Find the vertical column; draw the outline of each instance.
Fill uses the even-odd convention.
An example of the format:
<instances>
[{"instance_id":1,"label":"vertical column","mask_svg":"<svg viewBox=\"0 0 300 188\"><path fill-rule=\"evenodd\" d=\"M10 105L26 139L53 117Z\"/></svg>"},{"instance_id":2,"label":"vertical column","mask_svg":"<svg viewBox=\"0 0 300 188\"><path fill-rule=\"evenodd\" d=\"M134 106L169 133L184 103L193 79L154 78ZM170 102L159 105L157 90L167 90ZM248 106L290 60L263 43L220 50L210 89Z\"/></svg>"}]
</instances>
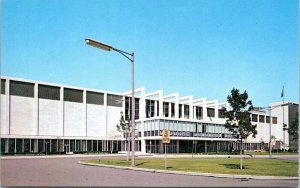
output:
<instances>
[{"instance_id":1,"label":"vertical column","mask_svg":"<svg viewBox=\"0 0 300 188\"><path fill-rule=\"evenodd\" d=\"M8 79L7 78L5 87L6 103L6 128L8 128L8 133L9 135L11 131L10 130L10 121L11 123L10 118L10 80Z\"/></svg>"},{"instance_id":2,"label":"vertical column","mask_svg":"<svg viewBox=\"0 0 300 188\"><path fill-rule=\"evenodd\" d=\"M34 139L34 152L38 152L38 139Z\"/></svg>"},{"instance_id":3,"label":"vertical column","mask_svg":"<svg viewBox=\"0 0 300 188\"><path fill-rule=\"evenodd\" d=\"M159 117L163 117L163 91L159 91Z\"/></svg>"},{"instance_id":4,"label":"vertical column","mask_svg":"<svg viewBox=\"0 0 300 188\"><path fill-rule=\"evenodd\" d=\"M145 139L141 139L141 151L142 153L146 153L146 144Z\"/></svg>"},{"instance_id":5,"label":"vertical column","mask_svg":"<svg viewBox=\"0 0 300 188\"><path fill-rule=\"evenodd\" d=\"M108 137L108 131L107 118L108 120L107 113L107 109L108 111L107 104L107 93L104 93L104 101L105 113L104 111L105 117L105 127L106 133L105 137ZM124 110L124 114L125 116L125 112Z\"/></svg>"},{"instance_id":6,"label":"vertical column","mask_svg":"<svg viewBox=\"0 0 300 188\"><path fill-rule=\"evenodd\" d=\"M24 143L25 143L23 138L22 140L22 147L21 152L24 152Z\"/></svg>"},{"instance_id":7,"label":"vertical column","mask_svg":"<svg viewBox=\"0 0 300 188\"><path fill-rule=\"evenodd\" d=\"M179 140L176 140L176 152L179 153Z\"/></svg>"},{"instance_id":8,"label":"vertical column","mask_svg":"<svg viewBox=\"0 0 300 188\"><path fill-rule=\"evenodd\" d=\"M193 119L197 119L196 114L196 106L193 106Z\"/></svg>"},{"instance_id":9,"label":"vertical column","mask_svg":"<svg viewBox=\"0 0 300 188\"><path fill-rule=\"evenodd\" d=\"M8 153L9 149L9 139L7 138L5 138L5 153Z\"/></svg>"},{"instance_id":10,"label":"vertical column","mask_svg":"<svg viewBox=\"0 0 300 188\"><path fill-rule=\"evenodd\" d=\"M189 98L189 119L192 120L194 116L193 111L193 99L191 95Z\"/></svg>"},{"instance_id":11,"label":"vertical column","mask_svg":"<svg viewBox=\"0 0 300 188\"><path fill-rule=\"evenodd\" d=\"M218 101L216 99L214 107L215 109L215 118L218 118L219 114L218 116L219 112L218 114Z\"/></svg>"},{"instance_id":12,"label":"vertical column","mask_svg":"<svg viewBox=\"0 0 300 188\"><path fill-rule=\"evenodd\" d=\"M145 91L143 88L141 91L141 95L139 109L139 114L140 112L139 117L142 121L143 120L146 118L146 102L145 95Z\"/></svg>"},{"instance_id":13,"label":"vertical column","mask_svg":"<svg viewBox=\"0 0 300 188\"><path fill-rule=\"evenodd\" d=\"M206 99L204 99L203 102L203 106L202 110L203 116L203 120L207 120L207 112Z\"/></svg>"},{"instance_id":14,"label":"vertical column","mask_svg":"<svg viewBox=\"0 0 300 188\"><path fill-rule=\"evenodd\" d=\"M164 153L164 148L163 144L161 140L159 140L159 148L160 152L159 150L160 153Z\"/></svg>"},{"instance_id":15,"label":"vertical column","mask_svg":"<svg viewBox=\"0 0 300 188\"><path fill-rule=\"evenodd\" d=\"M184 114L184 106L186 105L182 104L181 107L181 115L182 119L185 119Z\"/></svg>"},{"instance_id":16,"label":"vertical column","mask_svg":"<svg viewBox=\"0 0 300 188\"><path fill-rule=\"evenodd\" d=\"M62 129L62 131L61 135L64 136L65 129L64 126L64 87L61 87L60 90L60 125Z\"/></svg>"},{"instance_id":17,"label":"vertical column","mask_svg":"<svg viewBox=\"0 0 300 188\"><path fill-rule=\"evenodd\" d=\"M16 149L16 139L14 139L14 152L15 154L17 150Z\"/></svg>"},{"instance_id":18,"label":"vertical column","mask_svg":"<svg viewBox=\"0 0 300 188\"><path fill-rule=\"evenodd\" d=\"M86 96L86 92L88 91L84 90L83 93L83 102L84 108L83 113L83 117L85 125L85 130L86 130L85 134L87 137L87 128L88 130L87 123L87 111ZM75 144L76 146L76 143Z\"/></svg>"},{"instance_id":19,"label":"vertical column","mask_svg":"<svg viewBox=\"0 0 300 188\"><path fill-rule=\"evenodd\" d=\"M39 106L38 91L38 83L34 83L34 106L35 104L34 109L34 119L36 130L36 135L39 135Z\"/></svg>"},{"instance_id":20,"label":"vertical column","mask_svg":"<svg viewBox=\"0 0 300 188\"><path fill-rule=\"evenodd\" d=\"M177 93L175 96L175 118L179 118L179 109L178 111L179 108L179 104L178 99L179 97Z\"/></svg>"},{"instance_id":21,"label":"vertical column","mask_svg":"<svg viewBox=\"0 0 300 188\"><path fill-rule=\"evenodd\" d=\"M205 153L207 153L207 141L205 141Z\"/></svg>"}]
</instances>

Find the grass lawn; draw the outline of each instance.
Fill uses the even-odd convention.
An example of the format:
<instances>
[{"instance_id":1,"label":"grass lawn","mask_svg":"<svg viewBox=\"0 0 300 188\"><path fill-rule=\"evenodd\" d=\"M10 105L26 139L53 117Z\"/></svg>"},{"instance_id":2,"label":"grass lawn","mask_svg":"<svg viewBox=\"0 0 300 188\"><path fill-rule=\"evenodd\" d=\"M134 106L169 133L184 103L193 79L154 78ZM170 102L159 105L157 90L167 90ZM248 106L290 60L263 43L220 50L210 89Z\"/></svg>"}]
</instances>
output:
<instances>
[{"instance_id":1,"label":"grass lawn","mask_svg":"<svg viewBox=\"0 0 300 188\"><path fill-rule=\"evenodd\" d=\"M243 158L243 163L244 169L239 169L240 165L240 158L167 158L167 170L196 172L207 173L230 174L240 174L255 175L278 176L283 176L298 177L298 161L292 161L279 159L247 158ZM164 170L164 158L136 158L136 167L141 168L155 169L159 169ZM102 164L122 166L130 166L132 163L124 158L120 159L107 159L87 160L83 161L95 164Z\"/></svg>"}]
</instances>

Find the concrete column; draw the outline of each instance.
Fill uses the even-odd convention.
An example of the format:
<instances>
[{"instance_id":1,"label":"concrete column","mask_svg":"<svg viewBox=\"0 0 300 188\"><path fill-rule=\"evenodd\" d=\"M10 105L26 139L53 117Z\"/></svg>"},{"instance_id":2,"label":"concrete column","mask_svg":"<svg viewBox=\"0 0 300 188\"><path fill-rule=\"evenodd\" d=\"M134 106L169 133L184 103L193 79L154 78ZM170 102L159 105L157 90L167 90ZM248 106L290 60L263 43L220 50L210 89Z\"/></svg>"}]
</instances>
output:
<instances>
[{"instance_id":1,"label":"concrete column","mask_svg":"<svg viewBox=\"0 0 300 188\"><path fill-rule=\"evenodd\" d=\"M207 153L207 141L205 141L205 153Z\"/></svg>"},{"instance_id":2,"label":"concrete column","mask_svg":"<svg viewBox=\"0 0 300 188\"><path fill-rule=\"evenodd\" d=\"M207 118L207 111L206 100L203 101L202 111L203 115L202 113L203 117L203 120L207 120L208 116Z\"/></svg>"},{"instance_id":3,"label":"concrete column","mask_svg":"<svg viewBox=\"0 0 300 188\"><path fill-rule=\"evenodd\" d=\"M189 119L192 120L194 116L193 105L193 99L191 96L189 99Z\"/></svg>"},{"instance_id":4,"label":"concrete column","mask_svg":"<svg viewBox=\"0 0 300 188\"><path fill-rule=\"evenodd\" d=\"M218 118L219 117L218 113L219 115L218 110L218 101L216 101L214 106L215 110L215 118Z\"/></svg>"},{"instance_id":5,"label":"concrete column","mask_svg":"<svg viewBox=\"0 0 300 188\"><path fill-rule=\"evenodd\" d=\"M159 117L163 117L163 91L160 91L159 94Z\"/></svg>"},{"instance_id":6,"label":"concrete column","mask_svg":"<svg viewBox=\"0 0 300 188\"><path fill-rule=\"evenodd\" d=\"M24 144L24 139L22 139L22 147L21 151L24 152L25 149Z\"/></svg>"},{"instance_id":7,"label":"concrete column","mask_svg":"<svg viewBox=\"0 0 300 188\"><path fill-rule=\"evenodd\" d=\"M64 126L64 87L61 87L60 90L60 110L59 108L60 112L60 125L62 128L62 133L60 135L64 136L65 129Z\"/></svg>"},{"instance_id":8,"label":"concrete column","mask_svg":"<svg viewBox=\"0 0 300 188\"><path fill-rule=\"evenodd\" d=\"M196 116L196 106L193 106L193 119L197 119Z\"/></svg>"},{"instance_id":9,"label":"concrete column","mask_svg":"<svg viewBox=\"0 0 300 188\"><path fill-rule=\"evenodd\" d=\"M7 138L5 138L5 153L8 153L9 149L9 139Z\"/></svg>"},{"instance_id":10,"label":"concrete column","mask_svg":"<svg viewBox=\"0 0 300 188\"><path fill-rule=\"evenodd\" d=\"M34 139L34 152L38 152L38 139Z\"/></svg>"},{"instance_id":11,"label":"concrete column","mask_svg":"<svg viewBox=\"0 0 300 188\"><path fill-rule=\"evenodd\" d=\"M179 144L179 140L177 140L176 143L176 152L179 153L179 149L180 145Z\"/></svg>"},{"instance_id":12,"label":"concrete column","mask_svg":"<svg viewBox=\"0 0 300 188\"><path fill-rule=\"evenodd\" d=\"M139 114L140 112L139 117L142 121L143 120L146 118L146 103L145 94L145 90L143 90L145 89L141 90L141 95L139 109Z\"/></svg>"},{"instance_id":13,"label":"concrete column","mask_svg":"<svg viewBox=\"0 0 300 188\"><path fill-rule=\"evenodd\" d=\"M16 153L16 139L13 140L15 140L14 143L14 153Z\"/></svg>"},{"instance_id":14,"label":"concrete column","mask_svg":"<svg viewBox=\"0 0 300 188\"><path fill-rule=\"evenodd\" d=\"M154 117L157 117L157 101L155 101L154 106Z\"/></svg>"},{"instance_id":15,"label":"concrete column","mask_svg":"<svg viewBox=\"0 0 300 188\"><path fill-rule=\"evenodd\" d=\"M10 80L8 79L7 78L5 87L6 103L6 126L8 129L8 134L10 134L11 133L10 128L10 108L11 110L10 105Z\"/></svg>"},{"instance_id":16,"label":"concrete column","mask_svg":"<svg viewBox=\"0 0 300 188\"><path fill-rule=\"evenodd\" d=\"M83 107L84 105L83 114L82 113L85 125L85 130L86 128L85 134L87 137L87 128L88 130L87 123L87 108L86 97L87 93L86 95L87 91L85 89L83 92Z\"/></svg>"},{"instance_id":17,"label":"concrete column","mask_svg":"<svg viewBox=\"0 0 300 188\"><path fill-rule=\"evenodd\" d=\"M175 98L175 118L179 118L179 104L178 99L179 97L176 93Z\"/></svg>"},{"instance_id":18,"label":"concrete column","mask_svg":"<svg viewBox=\"0 0 300 188\"><path fill-rule=\"evenodd\" d=\"M108 137L108 128L107 121L108 123L107 119L108 119L107 109L108 111L107 106L107 93L104 93L104 102L105 112L104 110L105 120L106 133L105 137ZM124 114L125 116L125 112L124 110Z\"/></svg>"},{"instance_id":19,"label":"concrete column","mask_svg":"<svg viewBox=\"0 0 300 188\"><path fill-rule=\"evenodd\" d=\"M36 131L36 135L39 135L39 106L38 91L38 83L34 83L34 120Z\"/></svg>"},{"instance_id":20,"label":"concrete column","mask_svg":"<svg viewBox=\"0 0 300 188\"><path fill-rule=\"evenodd\" d=\"M142 153L146 153L146 143L144 139L141 139L141 151Z\"/></svg>"}]
</instances>

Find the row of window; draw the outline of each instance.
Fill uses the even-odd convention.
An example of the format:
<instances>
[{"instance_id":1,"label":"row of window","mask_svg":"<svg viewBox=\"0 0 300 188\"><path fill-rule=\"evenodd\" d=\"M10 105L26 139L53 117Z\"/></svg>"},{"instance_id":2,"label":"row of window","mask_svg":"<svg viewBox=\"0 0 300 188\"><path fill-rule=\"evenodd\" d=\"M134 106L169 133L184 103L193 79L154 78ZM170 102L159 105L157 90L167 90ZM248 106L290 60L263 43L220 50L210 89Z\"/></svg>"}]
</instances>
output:
<instances>
[{"instance_id":1,"label":"row of window","mask_svg":"<svg viewBox=\"0 0 300 188\"><path fill-rule=\"evenodd\" d=\"M266 123L270 123L270 116L260 115L255 114L251 114L251 121L254 122ZM277 117L272 117L272 124L277 124Z\"/></svg>"},{"instance_id":2,"label":"row of window","mask_svg":"<svg viewBox=\"0 0 300 188\"><path fill-rule=\"evenodd\" d=\"M34 98L34 85L33 83L29 83L17 81L10 81L9 91L10 95L17 96L30 97ZM44 99L55 100L60 100L60 87L38 84L38 98ZM64 92L63 99L65 101L81 103L83 103L83 90L74 89L68 88L64 88ZM104 105L104 93L93 92L91 91L87 91L86 94L86 103L90 104L103 105ZM107 94L107 105L110 106L122 107L122 96L115 95L111 94ZM5 87L6 81L3 79L1 79L1 94L5 94Z\"/></svg>"},{"instance_id":3,"label":"row of window","mask_svg":"<svg viewBox=\"0 0 300 188\"><path fill-rule=\"evenodd\" d=\"M171 131L177 131L192 132L211 133L223 133L230 134L229 130L224 127L224 125L220 124L201 123L189 122L182 121L166 120L151 120L149 121L145 121L144 124L144 131L152 131L159 130L168 129ZM137 126L139 130L140 130L138 126Z\"/></svg>"}]
</instances>

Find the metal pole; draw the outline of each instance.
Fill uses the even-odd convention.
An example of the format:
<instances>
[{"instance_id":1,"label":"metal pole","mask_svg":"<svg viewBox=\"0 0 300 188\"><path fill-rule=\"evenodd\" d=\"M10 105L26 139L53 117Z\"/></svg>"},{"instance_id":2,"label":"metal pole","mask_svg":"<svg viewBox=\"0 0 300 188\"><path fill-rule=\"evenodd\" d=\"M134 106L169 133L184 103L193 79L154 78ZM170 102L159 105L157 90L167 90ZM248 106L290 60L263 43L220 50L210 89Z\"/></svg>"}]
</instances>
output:
<instances>
[{"instance_id":1,"label":"metal pole","mask_svg":"<svg viewBox=\"0 0 300 188\"><path fill-rule=\"evenodd\" d=\"M134 167L135 165L135 106L134 89L134 52L132 52L132 61L131 59L132 65L132 112L131 114L132 118L131 116L132 126L132 155L131 166Z\"/></svg>"},{"instance_id":2,"label":"metal pole","mask_svg":"<svg viewBox=\"0 0 300 188\"><path fill-rule=\"evenodd\" d=\"M167 147L166 146L168 144L165 144L165 170L167 169L167 165L166 154Z\"/></svg>"},{"instance_id":3,"label":"metal pole","mask_svg":"<svg viewBox=\"0 0 300 188\"><path fill-rule=\"evenodd\" d=\"M284 117L284 95L283 98L283 107L282 105L283 113L283 149L285 152L285 130Z\"/></svg>"},{"instance_id":4,"label":"metal pole","mask_svg":"<svg viewBox=\"0 0 300 188\"><path fill-rule=\"evenodd\" d=\"M269 107L269 113L270 117L269 126L270 127L269 132L270 136L269 147L269 157L272 158L272 150L271 152L272 148L271 143L272 145L271 140L271 124L272 120L271 111L271 107Z\"/></svg>"}]
</instances>

